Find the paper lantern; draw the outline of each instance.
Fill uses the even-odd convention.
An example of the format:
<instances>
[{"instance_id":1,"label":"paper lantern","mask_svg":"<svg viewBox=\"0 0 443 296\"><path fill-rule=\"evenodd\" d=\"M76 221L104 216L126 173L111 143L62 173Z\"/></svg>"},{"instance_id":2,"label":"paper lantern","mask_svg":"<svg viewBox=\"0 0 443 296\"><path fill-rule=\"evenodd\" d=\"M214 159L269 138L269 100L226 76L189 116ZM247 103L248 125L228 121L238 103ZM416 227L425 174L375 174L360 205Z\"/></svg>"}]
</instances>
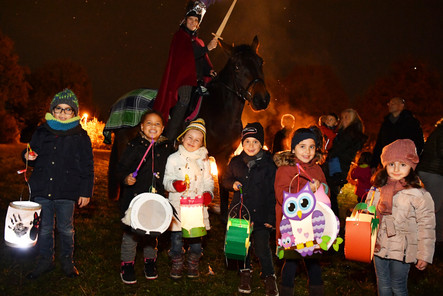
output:
<instances>
[{"instance_id":1,"label":"paper lantern","mask_svg":"<svg viewBox=\"0 0 443 296\"><path fill-rule=\"evenodd\" d=\"M14 201L9 204L5 222L5 227L4 236L6 245L16 248L27 248L32 247L37 243L40 220L41 205L37 203L29 201Z\"/></svg>"},{"instance_id":2,"label":"paper lantern","mask_svg":"<svg viewBox=\"0 0 443 296\"><path fill-rule=\"evenodd\" d=\"M377 235L378 224L378 220L375 215L375 211L371 212L363 212L368 207L363 203L358 203L354 209L350 217L346 218L345 239L345 247L344 251L346 259L353 260L361 262L370 263L373 257Z\"/></svg>"},{"instance_id":3,"label":"paper lantern","mask_svg":"<svg viewBox=\"0 0 443 296\"><path fill-rule=\"evenodd\" d=\"M252 230L252 226L250 220L250 215L248 209L241 203L239 203L234 206L231 209L228 216L227 229L226 233L224 250L226 258L229 259L241 260L243 261L246 259L251 242L250 241L250 237Z\"/></svg>"},{"instance_id":4,"label":"paper lantern","mask_svg":"<svg viewBox=\"0 0 443 296\"><path fill-rule=\"evenodd\" d=\"M207 234L204 222L203 210L204 210L203 200L202 196L199 195L194 197L186 197L182 196L180 199L180 217L183 237L188 238L200 237Z\"/></svg>"},{"instance_id":5,"label":"paper lantern","mask_svg":"<svg viewBox=\"0 0 443 296\"><path fill-rule=\"evenodd\" d=\"M155 193L142 193L133 198L129 206L126 217L127 219L128 213L131 220L123 223L130 225L137 232L141 232L141 234L154 235L159 235L168 229L172 219L173 212L172 207L167 199L160 195Z\"/></svg>"}]
</instances>

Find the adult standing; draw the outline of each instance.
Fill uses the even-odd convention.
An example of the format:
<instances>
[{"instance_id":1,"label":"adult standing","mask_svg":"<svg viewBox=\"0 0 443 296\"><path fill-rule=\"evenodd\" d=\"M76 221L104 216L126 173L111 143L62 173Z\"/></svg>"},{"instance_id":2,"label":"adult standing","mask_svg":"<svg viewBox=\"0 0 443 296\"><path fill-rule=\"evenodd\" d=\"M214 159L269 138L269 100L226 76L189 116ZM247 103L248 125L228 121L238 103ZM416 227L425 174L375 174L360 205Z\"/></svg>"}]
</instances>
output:
<instances>
[{"instance_id":1,"label":"adult standing","mask_svg":"<svg viewBox=\"0 0 443 296\"><path fill-rule=\"evenodd\" d=\"M295 124L295 118L293 115L289 114L284 114L281 118L281 126L282 128L276 133L274 137L272 149L272 153L274 154L280 151L290 150L291 148L290 142L289 140Z\"/></svg>"},{"instance_id":2,"label":"adult standing","mask_svg":"<svg viewBox=\"0 0 443 296\"><path fill-rule=\"evenodd\" d=\"M425 188L431 195L435 205L436 227L436 241L443 244L443 186L442 188L443 180L443 117L437 123L435 129L429 136L424 146L420 161L417 167L418 174L425 186Z\"/></svg>"},{"instance_id":3,"label":"adult standing","mask_svg":"<svg viewBox=\"0 0 443 296\"><path fill-rule=\"evenodd\" d=\"M333 145L328 154L328 160L326 163L328 169L326 173L327 181L331 191L331 207L335 214L339 216L337 197L341 188L346 182L347 177L351 164L355 157L358 151L362 149L368 137L364 133L364 125L358 113L353 109L346 109L341 114L341 119L337 135L333 141Z\"/></svg>"},{"instance_id":4,"label":"adult standing","mask_svg":"<svg viewBox=\"0 0 443 296\"><path fill-rule=\"evenodd\" d=\"M165 133L168 139L175 139L180 131L193 95L196 91L201 95L206 92L204 85L210 81L212 75L214 75L212 64L207 53L217 47L217 39L215 38L210 41L206 47L204 43L197 35L200 24L206 11L206 6L201 1L189 1L187 12L184 19L181 24L179 29L174 36L170 46L169 57L156 100L153 108L162 113L166 123L171 110L171 119L167 125Z\"/></svg>"},{"instance_id":5,"label":"adult standing","mask_svg":"<svg viewBox=\"0 0 443 296\"><path fill-rule=\"evenodd\" d=\"M398 139L410 139L414 142L417 149L417 154L420 155L424 145L423 132L420 123L413 115L411 111L405 109L405 100L399 97L393 97L388 103L389 114L385 117L378 134L376 144L373 150L373 157L371 163L371 167L374 168L378 167L380 163L380 157L383 147L393 142Z\"/></svg>"}]
</instances>

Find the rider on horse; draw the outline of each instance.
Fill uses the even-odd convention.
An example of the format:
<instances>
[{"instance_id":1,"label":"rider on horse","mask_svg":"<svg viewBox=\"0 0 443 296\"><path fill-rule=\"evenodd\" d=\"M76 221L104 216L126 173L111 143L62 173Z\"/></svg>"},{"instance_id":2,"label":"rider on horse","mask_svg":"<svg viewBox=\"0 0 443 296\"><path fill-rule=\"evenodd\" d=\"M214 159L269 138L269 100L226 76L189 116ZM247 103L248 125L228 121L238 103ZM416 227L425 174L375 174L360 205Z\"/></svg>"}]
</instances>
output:
<instances>
[{"instance_id":1,"label":"rider on horse","mask_svg":"<svg viewBox=\"0 0 443 296\"><path fill-rule=\"evenodd\" d=\"M217 47L217 38L212 39L206 47L203 41L197 37L197 31L207 8L201 1L190 1L185 17L181 24L179 29L174 36L170 48L169 57L156 100L153 108L161 112L167 122L170 111L171 109L171 118L167 126L165 133L170 140L175 139L187 115L188 107L195 104L190 102L195 98L194 93L198 97L205 94L206 90L205 86L211 79L215 73L207 53Z\"/></svg>"}]
</instances>

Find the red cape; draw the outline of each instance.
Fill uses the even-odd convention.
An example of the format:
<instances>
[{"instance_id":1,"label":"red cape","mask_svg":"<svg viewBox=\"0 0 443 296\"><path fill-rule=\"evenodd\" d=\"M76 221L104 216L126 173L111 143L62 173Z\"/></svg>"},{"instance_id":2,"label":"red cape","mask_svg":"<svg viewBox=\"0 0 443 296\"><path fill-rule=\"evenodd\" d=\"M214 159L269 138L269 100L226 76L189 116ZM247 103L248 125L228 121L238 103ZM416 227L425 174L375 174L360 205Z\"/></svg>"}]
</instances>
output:
<instances>
[{"instance_id":1,"label":"red cape","mask_svg":"<svg viewBox=\"0 0 443 296\"><path fill-rule=\"evenodd\" d=\"M195 60L192 44L192 40L195 40L199 45L204 46L204 42L196 36L190 36L184 29L180 28L174 35L170 48L168 61L157 96L154 103L153 109L162 113L166 124L167 120L168 122L169 111L177 102L179 87L185 85L197 86L197 78ZM208 56L206 53L205 57L211 67L212 67Z\"/></svg>"}]
</instances>

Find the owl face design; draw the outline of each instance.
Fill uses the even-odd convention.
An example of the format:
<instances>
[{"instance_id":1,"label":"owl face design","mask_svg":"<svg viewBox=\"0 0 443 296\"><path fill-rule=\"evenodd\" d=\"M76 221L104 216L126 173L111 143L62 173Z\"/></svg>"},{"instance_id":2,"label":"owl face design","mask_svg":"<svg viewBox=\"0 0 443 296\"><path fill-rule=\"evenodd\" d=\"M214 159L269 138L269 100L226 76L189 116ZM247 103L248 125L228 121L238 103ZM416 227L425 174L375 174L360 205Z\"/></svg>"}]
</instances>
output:
<instances>
[{"instance_id":1,"label":"owl face design","mask_svg":"<svg viewBox=\"0 0 443 296\"><path fill-rule=\"evenodd\" d=\"M309 183L307 183L303 188L303 189L296 193L292 193L284 192L283 199L283 215L291 220L302 220L309 216L312 213L316 206L316 199L310 188Z\"/></svg>"},{"instance_id":2,"label":"owl face design","mask_svg":"<svg viewBox=\"0 0 443 296\"><path fill-rule=\"evenodd\" d=\"M293 244L295 240L294 236L292 234L288 233L283 233L280 241L280 245L284 247L285 249L290 248Z\"/></svg>"}]
</instances>

